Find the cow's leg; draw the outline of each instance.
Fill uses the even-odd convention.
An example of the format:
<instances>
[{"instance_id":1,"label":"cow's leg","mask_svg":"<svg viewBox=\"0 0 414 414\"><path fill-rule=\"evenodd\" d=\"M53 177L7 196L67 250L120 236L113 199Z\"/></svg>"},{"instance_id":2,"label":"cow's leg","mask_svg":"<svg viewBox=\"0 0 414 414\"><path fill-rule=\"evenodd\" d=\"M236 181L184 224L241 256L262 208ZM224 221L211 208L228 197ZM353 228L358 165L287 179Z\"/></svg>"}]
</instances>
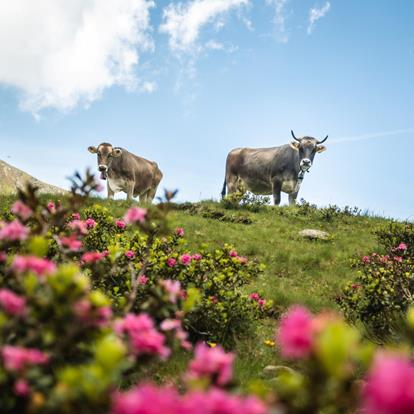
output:
<instances>
[{"instance_id":1,"label":"cow's leg","mask_svg":"<svg viewBox=\"0 0 414 414\"><path fill-rule=\"evenodd\" d=\"M115 194L111 189L109 185L109 183L107 183L107 189L108 199L112 199L114 198L114 194Z\"/></svg>"},{"instance_id":2,"label":"cow's leg","mask_svg":"<svg viewBox=\"0 0 414 414\"><path fill-rule=\"evenodd\" d=\"M133 199L135 183L133 182L128 182L127 187L127 200L129 200Z\"/></svg>"},{"instance_id":3,"label":"cow's leg","mask_svg":"<svg viewBox=\"0 0 414 414\"><path fill-rule=\"evenodd\" d=\"M290 193L289 196L289 205L295 205L296 203L296 201L298 193L296 192L292 193Z\"/></svg>"},{"instance_id":4,"label":"cow's leg","mask_svg":"<svg viewBox=\"0 0 414 414\"><path fill-rule=\"evenodd\" d=\"M148 195L147 195L148 193L146 192L141 194L140 194L139 198L139 202L142 203L146 203L148 200Z\"/></svg>"},{"instance_id":5,"label":"cow's leg","mask_svg":"<svg viewBox=\"0 0 414 414\"><path fill-rule=\"evenodd\" d=\"M273 186L272 191L273 195L274 205L278 206L280 204L281 200L281 187L282 187L280 182L277 181L273 183Z\"/></svg>"},{"instance_id":6,"label":"cow's leg","mask_svg":"<svg viewBox=\"0 0 414 414\"><path fill-rule=\"evenodd\" d=\"M151 188L151 189L147 191L146 196L146 202L151 204L155 196L157 188Z\"/></svg>"}]
</instances>

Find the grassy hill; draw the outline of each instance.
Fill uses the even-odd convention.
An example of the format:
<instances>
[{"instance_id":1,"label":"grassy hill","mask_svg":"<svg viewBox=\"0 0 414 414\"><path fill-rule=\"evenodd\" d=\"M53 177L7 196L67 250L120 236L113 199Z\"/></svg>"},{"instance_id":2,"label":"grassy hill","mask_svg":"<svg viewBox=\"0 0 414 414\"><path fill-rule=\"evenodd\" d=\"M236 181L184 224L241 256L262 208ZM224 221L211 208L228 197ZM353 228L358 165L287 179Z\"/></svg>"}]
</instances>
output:
<instances>
[{"instance_id":1,"label":"grassy hill","mask_svg":"<svg viewBox=\"0 0 414 414\"><path fill-rule=\"evenodd\" d=\"M376 229L387 224L388 220L377 217L372 217L350 209L340 210L335 207L320 209L306 203L295 207L249 206L242 208L236 208L219 203L205 202L194 204L175 205L170 215L171 227L184 227L186 243L190 251L196 252L204 243L213 249L227 243L232 244L239 254L258 261L266 266L265 271L247 288L249 292L257 291L264 297L274 302L274 316L259 322L253 335L238 342L236 349L238 355L236 369L237 379L246 387L250 380L258 377L266 365L278 363L275 348L265 344L266 340L273 339L277 318L289 305L299 303L307 306L314 311L336 308L335 298L346 281L352 278L355 271L350 267L350 259L366 254L376 249L378 245L375 236ZM183 353L178 353L169 363L154 367L154 372L146 371L145 375L150 376L163 382L173 378L183 370L188 357ZM93 199L89 203L105 204L114 216L120 217L130 203L123 201L112 201ZM316 229L328 232L330 236L326 241L305 239L298 233L304 229ZM3 197L0 204L5 211L11 203L12 197Z\"/></svg>"}]
</instances>

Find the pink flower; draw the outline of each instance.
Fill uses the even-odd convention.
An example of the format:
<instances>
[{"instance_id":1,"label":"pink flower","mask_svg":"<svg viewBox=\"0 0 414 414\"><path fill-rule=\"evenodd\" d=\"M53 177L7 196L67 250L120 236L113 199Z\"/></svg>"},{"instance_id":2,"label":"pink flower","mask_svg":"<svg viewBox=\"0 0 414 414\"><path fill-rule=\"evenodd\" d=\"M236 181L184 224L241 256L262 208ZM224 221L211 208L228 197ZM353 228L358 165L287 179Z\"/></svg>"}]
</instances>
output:
<instances>
[{"instance_id":1,"label":"pink flower","mask_svg":"<svg viewBox=\"0 0 414 414\"><path fill-rule=\"evenodd\" d=\"M192 257L192 259L196 261L200 261L202 259L202 255L197 253L198 254L194 254Z\"/></svg>"},{"instance_id":2,"label":"pink flower","mask_svg":"<svg viewBox=\"0 0 414 414\"><path fill-rule=\"evenodd\" d=\"M358 289L362 286L359 284L352 284L351 287L353 289Z\"/></svg>"},{"instance_id":3,"label":"pink flower","mask_svg":"<svg viewBox=\"0 0 414 414\"><path fill-rule=\"evenodd\" d=\"M172 258L168 258L167 261L167 266L172 267L174 267L175 266L177 262L176 259Z\"/></svg>"},{"instance_id":4,"label":"pink flower","mask_svg":"<svg viewBox=\"0 0 414 414\"><path fill-rule=\"evenodd\" d=\"M59 240L59 244L63 247L67 248L68 250L76 252L77 251L81 250L82 246L82 241L78 240L76 235L72 235L68 237L61 237Z\"/></svg>"},{"instance_id":5,"label":"pink flower","mask_svg":"<svg viewBox=\"0 0 414 414\"><path fill-rule=\"evenodd\" d=\"M94 326L103 327L107 325L110 321L112 317L112 309L107 306L101 307L94 309L93 308L89 300L85 299L82 299L73 304L72 309L75 315L84 323L90 326Z\"/></svg>"},{"instance_id":6,"label":"pink flower","mask_svg":"<svg viewBox=\"0 0 414 414\"><path fill-rule=\"evenodd\" d=\"M257 303L261 309L262 308L266 305L266 300L261 298L261 299L258 300Z\"/></svg>"},{"instance_id":7,"label":"pink flower","mask_svg":"<svg viewBox=\"0 0 414 414\"><path fill-rule=\"evenodd\" d=\"M137 222L144 223L147 214L147 210L142 208L136 207L131 207L126 213L124 217L124 221L128 224L132 224Z\"/></svg>"},{"instance_id":8,"label":"pink flower","mask_svg":"<svg viewBox=\"0 0 414 414\"><path fill-rule=\"evenodd\" d=\"M23 316L26 312L26 300L24 297L17 295L9 289L0 289L0 305L8 314L18 316Z\"/></svg>"},{"instance_id":9,"label":"pink flower","mask_svg":"<svg viewBox=\"0 0 414 414\"><path fill-rule=\"evenodd\" d=\"M362 261L367 264L368 263L370 263L370 257L368 256L363 256Z\"/></svg>"},{"instance_id":10,"label":"pink flower","mask_svg":"<svg viewBox=\"0 0 414 414\"><path fill-rule=\"evenodd\" d=\"M116 322L114 329L119 334L126 334L129 340L130 346L133 353L138 356L145 354L153 355L157 355L164 359L168 357L171 351L165 346L165 337L155 329L153 320L145 313L137 315L130 313L125 316L125 318Z\"/></svg>"},{"instance_id":11,"label":"pink flower","mask_svg":"<svg viewBox=\"0 0 414 414\"><path fill-rule=\"evenodd\" d=\"M246 257L239 256L235 258L239 263L243 264L247 264L248 260Z\"/></svg>"},{"instance_id":12,"label":"pink flower","mask_svg":"<svg viewBox=\"0 0 414 414\"><path fill-rule=\"evenodd\" d=\"M93 229L97 224L95 220L91 218L87 218L89 219L85 220L85 224L88 230L89 229Z\"/></svg>"},{"instance_id":13,"label":"pink flower","mask_svg":"<svg viewBox=\"0 0 414 414\"><path fill-rule=\"evenodd\" d=\"M123 229L127 226L126 225L125 221L121 220L116 220L115 223L116 227L120 229Z\"/></svg>"},{"instance_id":14,"label":"pink flower","mask_svg":"<svg viewBox=\"0 0 414 414\"><path fill-rule=\"evenodd\" d=\"M29 365L44 365L49 361L49 357L45 354L37 349L29 348L18 347L16 346L6 345L2 348L1 352L6 370L11 371L20 371Z\"/></svg>"},{"instance_id":15,"label":"pink flower","mask_svg":"<svg viewBox=\"0 0 414 414\"><path fill-rule=\"evenodd\" d=\"M125 252L125 256L129 259L133 259L135 257L135 253L133 251L129 250Z\"/></svg>"},{"instance_id":16,"label":"pink flower","mask_svg":"<svg viewBox=\"0 0 414 414\"><path fill-rule=\"evenodd\" d=\"M179 237L183 237L185 233L184 229L180 227L178 228L176 228L175 232Z\"/></svg>"},{"instance_id":17,"label":"pink flower","mask_svg":"<svg viewBox=\"0 0 414 414\"><path fill-rule=\"evenodd\" d=\"M82 256L81 260L86 264L89 264L98 262L104 257L103 253L97 252L85 252Z\"/></svg>"},{"instance_id":18,"label":"pink flower","mask_svg":"<svg viewBox=\"0 0 414 414\"><path fill-rule=\"evenodd\" d=\"M399 247L398 245L398 250L402 250L403 251L407 250L408 246L407 248L407 244L403 243L400 243Z\"/></svg>"},{"instance_id":19,"label":"pink flower","mask_svg":"<svg viewBox=\"0 0 414 414\"><path fill-rule=\"evenodd\" d=\"M0 229L0 240L18 241L22 241L26 240L29 234L29 229L23 225L20 221L17 219L9 223L4 224Z\"/></svg>"},{"instance_id":20,"label":"pink flower","mask_svg":"<svg viewBox=\"0 0 414 414\"><path fill-rule=\"evenodd\" d=\"M381 263L387 263L390 257L388 256L390 255L383 255L385 256L381 256L379 260L380 260Z\"/></svg>"},{"instance_id":21,"label":"pink flower","mask_svg":"<svg viewBox=\"0 0 414 414\"><path fill-rule=\"evenodd\" d=\"M180 341L182 348L189 350L192 348L191 344L188 340L188 334L182 327L182 325L181 320L177 319L165 319L165 320L161 322L160 326L161 330L165 331L175 331L175 338Z\"/></svg>"},{"instance_id":22,"label":"pink flower","mask_svg":"<svg viewBox=\"0 0 414 414\"><path fill-rule=\"evenodd\" d=\"M188 254L182 254L179 259L181 264L185 265L186 266L190 264L192 260L192 256Z\"/></svg>"},{"instance_id":23,"label":"pink flower","mask_svg":"<svg viewBox=\"0 0 414 414\"><path fill-rule=\"evenodd\" d=\"M175 281L167 279L168 280L164 280L160 281L160 285L164 287L165 289L169 294L169 298L170 302L175 303L176 303L178 297L182 297L182 294L181 285L179 281Z\"/></svg>"},{"instance_id":24,"label":"pink flower","mask_svg":"<svg viewBox=\"0 0 414 414\"><path fill-rule=\"evenodd\" d=\"M311 353L313 344L313 338L312 315L306 308L299 306L292 306L282 318L280 324L277 334L277 340L280 346L282 356L288 358L302 358L306 357Z\"/></svg>"},{"instance_id":25,"label":"pink flower","mask_svg":"<svg viewBox=\"0 0 414 414\"><path fill-rule=\"evenodd\" d=\"M47 209L48 209L50 213L54 214L56 211L56 207L54 202L53 201L49 201L47 205Z\"/></svg>"},{"instance_id":26,"label":"pink flower","mask_svg":"<svg viewBox=\"0 0 414 414\"><path fill-rule=\"evenodd\" d=\"M403 258L399 256L395 256L394 259L396 261L401 263L402 261L403 263Z\"/></svg>"},{"instance_id":27,"label":"pink flower","mask_svg":"<svg viewBox=\"0 0 414 414\"><path fill-rule=\"evenodd\" d=\"M255 292L256 293L251 293L249 296L249 298L255 301L259 300L260 299L260 295L259 294Z\"/></svg>"},{"instance_id":28,"label":"pink flower","mask_svg":"<svg viewBox=\"0 0 414 414\"><path fill-rule=\"evenodd\" d=\"M80 234L85 235L88 233L88 227L86 223L86 221L78 220L74 220L70 222L69 221L68 226L71 230L76 231Z\"/></svg>"},{"instance_id":29,"label":"pink flower","mask_svg":"<svg viewBox=\"0 0 414 414\"><path fill-rule=\"evenodd\" d=\"M235 355L232 353L227 353L219 346L212 348L209 347L203 343L196 344L194 359L190 363L186 376L188 380L192 380L207 377L213 382L220 386L224 386L230 382L232 378L232 368Z\"/></svg>"},{"instance_id":30,"label":"pink flower","mask_svg":"<svg viewBox=\"0 0 414 414\"><path fill-rule=\"evenodd\" d=\"M138 284L142 285L146 285L149 279L148 277L144 275L140 275L138 278Z\"/></svg>"},{"instance_id":31,"label":"pink flower","mask_svg":"<svg viewBox=\"0 0 414 414\"><path fill-rule=\"evenodd\" d=\"M30 393L30 387L27 381L26 380L21 378L22 379L18 379L14 385L14 391L17 396L24 397L28 396Z\"/></svg>"},{"instance_id":32,"label":"pink flower","mask_svg":"<svg viewBox=\"0 0 414 414\"><path fill-rule=\"evenodd\" d=\"M72 219L75 220L80 220L81 218L80 213L76 212L72 214Z\"/></svg>"},{"instance_id":33,"label":"pink flower","mask_svg":"<svg viewBox=\"0 0 414 414\"><path fill-rule=\"evenodd\" d=\"M19 217L23 220L28 220L31 216L33 213L32 209L22 202L23 201L17 200L13 205L11 209L11 212L15 215Z\"/></svg>"},{"instance_id":34,"label":"pink flower","mask_svg":"<svg viewBox=\"0 0 414 414\"><path fill-rule=\"evenodd\" d=\"M39 276L43 276L53 274L56 270L56 265L51 261L34 256L15 256L11 266L14 271L21 273L30 271L34 273Z\"/></svg>"},{"instance_id":35,"label":"pink flower","mask_svg":"<svg viewBox=\"0 0 414 414\"><path fill-rule=\"evenodd\" d=\"M366 385L363 390L363 410L364 414L405 414L414 412L414 364L401 356L388 354L379 354L375 359L370 373L368 377Z\"/></svg>"},{"instance_id":36,"label":"pink flower","mask_svg":"<svg viewBox=\"0 0 414 414\"><path fill-rule=\"evenodd\" d=\"M237 257L238 255L237 251L236 250L232 250L229 252L229 256L232 257Z\"/></svg>"},{"instance_id":37,"label":"pink flower","mask_svg":"<svg viewBox=\"0 0 414 414\"><path fill-rule=\"evenodd\" d=\"M7 256L5 252L1 251L0 252L0 263L4 263L7 259Z\"/></svg>"}]
</instances>

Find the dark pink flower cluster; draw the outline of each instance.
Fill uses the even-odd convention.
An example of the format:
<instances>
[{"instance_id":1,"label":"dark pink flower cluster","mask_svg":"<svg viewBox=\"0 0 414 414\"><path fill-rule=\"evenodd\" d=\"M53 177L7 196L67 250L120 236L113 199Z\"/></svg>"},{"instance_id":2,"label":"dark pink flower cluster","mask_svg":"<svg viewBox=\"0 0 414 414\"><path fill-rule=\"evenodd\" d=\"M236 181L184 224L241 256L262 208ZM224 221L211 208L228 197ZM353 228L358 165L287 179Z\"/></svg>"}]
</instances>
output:
<instances>
[{"instance_id":1,"label":"dark pink flower cluster","mask_svg":"<svg viewBox=\"0 0 414 414\"><path fill-rule=\"evenodd\" d=\"M89 218L85 220L85 224L88 230L93 229L97 224L95 220L91 218Z\"/></svg>"},{"instance_id":2,"label":"dark pink flower cluster","mask_svg":"<svg viewBox=\"0 0 414 414\"><path fill-rule=\"evenodd\" d=\"M98 262L103 259L107 255L106 252L85 252L82 256L81 260L86 264L90 264Z\"/></svg>"},{"instance_id":3,"label":"dark pink flower cluster","mask_svg":"<svg viewBox=\"0 0 414 414\"><path fill-rule=\"evenodd\" d=\"M363 414L403 414L414 413L414 364L406 358L398 355L386 354L382 353L377 355L363 391Z\"/></svg>"},{"instance_id":4,"label":"dark pink flower cluster","mask_svg":"<svg viewBox=\"0 0 414 414\"><path fill-rule=\"evenodd\" d=\"M178 228L176 228L175 232L179 237L183 237L185 233L184 229L180 227Z\"/></svg>"},{"instance_id":5,"label":"dark pink flower cluster","mask_svg":"<svg viewBox=\"0 0 414 414\"><path fill-rule=\"evenodd\" d=\"M124 220L118 219L120 220L116 220L115 223L116 227L120 229L124 229L126 228L126 224Z\"/></svg>"},{"instance_id":6,"label":"dark pink flower cluster","mask_svg":"<svg viewBox=\"0 0 414 414\"><path fill-rule=\"evenodd\" d=\"M135 253L131 250L129 250L125 252L125 257L126 257L131 260L135 257Z\"/></svg>"},{"instance_id":7,"label":"dark pink flower cluster","mask_svg":"<svg viewBox=\"0 0 414 414\"><path fill-rule=\"evenodd\" d=\"M85 298L80 300L74 304L72 309L74 313L79 319L83 323L91 326L95 326L102 327L107 326L110 321L112 317L112 311L111 307L107 306L96 308L94 308L89 300Z\"/></svg>"},{"instance_id":8,"label":"dark pink flower cluster","mask_svg":"<svg viewBox=\"0 0 414 414\"><path fill-rule=\"evenodd\" d=\"M177 261L175 258L168 258L166 264L167 262L167 266L170 267L174 267L176 265Z\"/></svg>"},{"instance_id":9,"label":"dark pink flower cluster","mask_svg":"<svg viewBox=\"0 0 414 414\"><path fill-rule=\"evenodd\" d=\"M60 246L66 248L70 251L76 252L82 249L83 244L82 243L75 234L73 234L67 237L65 236L60 238L59 241Z\"/></svg>"},{"instance_id":10,"label":"dark pink flower cluster","mask_svg":"<svg viewBox=\"0 0 414 414\"><path fill-rule=\"evenodd\" d=\"M29 229L23 225L18 219L8 223L0 222L0 240L15 241L22 241L26 240L29 234Z\"/></svg>"},{"instance_id":11,"label":"dark pink flower cluster","mask_svg":"<svg viewBox=\"0 0 414 414\"><path fill-rule=\"evenodd\" d=\"M259 295L260 294L256 292L249 294L249 298L257 303L258 307L259 306L262 310L266 304L266 300Z\"/></svg>"},{"instance_id":12,"label":"dark pink flower cluster","mask_svg":"<svg viewBox=\"0 0 414 414\"><path fill-rule=\"evenodd\" d=\"M176 339L181 342L180 343L183 349L189 350L192 348L191 344L188 340L188 333L183 329L181 320L177 319L165 319L160 325L161 330L165 332L169 332L173 331Z\"/></svg>"},{"instance_id":13,"label":"dark pink flower cluster","mask_svg":"<svg viewBox=\"0 0 414 414\"><path fill-rule=\"evenodd\" d=\"M6 345L2 348L1 353L4 363L6 370L11 371L21 371L25 368L30 365L43 365L49 362L49 357L45 354L37 349L31 348L25 348L16 346Z\"/></svg>"},{"instance_id":14,"label":"dark pink flower cluster","mask_svg":"<svg viewBox=\"0 0 414 414\"><path fill-rule=\"evenodd\" d=\"M237 251L236 250L232 250L229 252L229 256L235 260L241 263L242 264L247 264L248 260L246 257L240 256L239 256Z\"/></svg>"},{"instance_id":15,"label":"dark pink flower cluster","mask_svg":"<svg viewBox=\"0 0 414 414\"><path fill-rule=\"evenodd\" d=\"M114 398L111 414L264 414L268 411L265 406L261 401L254 397L242 397L235 395L228 394L222 390L214 388L206 392L191 392L181 395L172 387L168 387L158 388L152 385L140 385L125 393L117 393Z\"/></svg>"},{"instance_id":16,"label":"dark pink flower cluster","mask_svg":"<svg viewBox=\"0 0 414 414\"><path fill-rule=\"evenodd\" d=\"M142 313L138 315L130 313L126 315L123 319L116 321L114 328L117 333L121 335L126 335L129 341L130 347L133 354L138 356L143 355L157 355L164 359L170 355L170 350L165 344L165 337L155 329L155 323L148 314Z\"/></svg>"},{"instance_id":17,"label":"dark pink flower cluster","mask_svg":"<svg viewBox=\"0 0 414 414\"><path fill-rule=\"evenodd\" d=\"M192 259L192 256L189 254L184 254L180 256L179 260L181 264L187 266L191 263Z\"/></svg>"},{"instance_id":18,"label":"dark pink flower cluster","mask_svg":"<svg viewBox=\"0 0 414 414\"><path fill-rule=\"evenodd\" d=\"M38 276L44 276L52 274L56 271L56 265L52 261L34 256L15 256L12 265L12 269L17 272L20 273L28 272L29 271L34 273Z\"/></svg>"},{"instance_id":19,"label":"dark pink flower cluster","mask_svg":"<svg viewBox=\"0 0 414 414\"><path fill-rule=\"evenodd\" d=\"M314 339L313 315L305 308L301 306L293 306L288 311L281 319L281 321L276 336L277 343L279 344L282 356L288 358L303 358L308 356L312 350Z\"/></svg>"},{"instance_id":20,"label":"dark pink flower cluster","mask_svg":"<svg viewBox=\"0 0 414 414\"><path fill-rule=\"evenodd\" d=\"M227 384L231 381L233 373L233 363L235 356L233 353L226 353L219 345L212 348L203 343L196 344L194 359L190 363L186 376L187 380L194 380L204 378L208 378L214 385L223 386Z\"/></svg>"},{"instance_id":21,"label":"dark pink flower cluster","mask_svg":"<svg viewBox=\"0 0 414 414\"><path fill-rule=\"evenodd\" d=\"M8 289L0 289L0 307L4 309L6 313L10 315L17 316L22 316L26 314L26 299L23 297L16 294L12 291Z\"/></svg>"},{"instance_id":22,"label":"dark pink flower cluster","mask_svg":"<svg viewBox=\"0 0 414 414\"><path fill-rule=\"evenodd\" d=\"M172 303L176 303L178 298L184 298L185 294L186 293L182 290L180 282L167 279L168 280L164 280L160 281L160 285L165 289L168 294L170 302Z\"/></svg>"}]
</instances>

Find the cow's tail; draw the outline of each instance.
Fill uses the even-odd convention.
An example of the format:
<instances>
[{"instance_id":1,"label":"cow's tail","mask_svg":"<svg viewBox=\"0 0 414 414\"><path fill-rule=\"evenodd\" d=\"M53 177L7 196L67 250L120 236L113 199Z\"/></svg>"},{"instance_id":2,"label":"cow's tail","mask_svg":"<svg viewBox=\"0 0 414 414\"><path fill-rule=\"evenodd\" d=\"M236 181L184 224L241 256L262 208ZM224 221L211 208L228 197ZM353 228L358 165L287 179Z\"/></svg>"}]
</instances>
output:
<instances>
[{"instance_id":1,"label":"cow's tail","mask_svg":"<svg viewBox=\"0 0 414 414\"><path fill-rule=\"evenodd\" d=\"M223 186L221 193L222 198L224 198L226 195L226 191L227 183L226 178L225 178Z\"/></svg>"}]
</instances>

